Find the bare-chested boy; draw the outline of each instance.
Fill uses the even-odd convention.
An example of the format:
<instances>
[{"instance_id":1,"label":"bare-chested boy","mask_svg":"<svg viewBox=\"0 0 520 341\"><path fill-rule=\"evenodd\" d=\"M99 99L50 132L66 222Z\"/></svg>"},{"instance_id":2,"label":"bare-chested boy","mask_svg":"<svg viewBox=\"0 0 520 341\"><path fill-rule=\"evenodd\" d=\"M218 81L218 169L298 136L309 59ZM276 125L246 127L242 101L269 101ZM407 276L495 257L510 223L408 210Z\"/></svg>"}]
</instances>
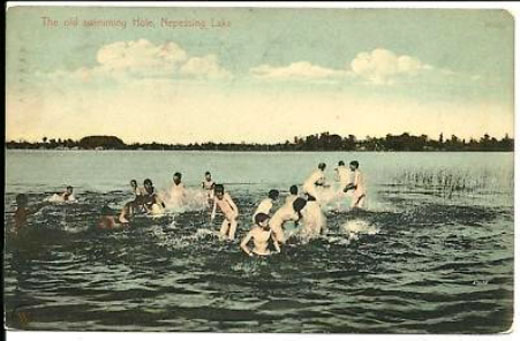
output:
<instances>
[{"instance_id":1,"label":"bare-chested boy","mask_svg":"<svg viewBox=\"0 0 520 341\"><path fill-rule=\"evenodd\" d=\"M277 253L280 253L280 248L278 243L272 234L271 228L269 226L269 216L266 214L261 212L255 215L255 225L251 228L250 232L246 235L242 241L240 246L244 252L250 256L254 254L261 256L266 256L272 253L268 248L269 244L269 240L272 240ZM247 245L251 239L253 239L254 247L251 252Z\"/></svg>"},{"instance_id":2,"label":"bare-chested boy","mask_svg":"<svg viewBox=\"0 0 520 341\"><path fill-rule=\"evenodd\" d=\"M229 238L230 240L234 240L236 229L238 224L236 220L239 214L238 209L236 205L229 194L230 193L224 192L224 187L221 183L214 186L214 202L212 211L211 216L211 222L215 218L217 207L221 210L224 215L224 219L220 230L220 234L222 238Z\"/></svg>"},{"instance_id":3,"label":"bare-chested boy","mask_svg":"<svg viewBox=\"0 0 520 341\"><path fill-rule=\"evenodd\" d=\"M272 230L274 236L276 240L280 243L285 243L285 235L283 230L283 226L286 222L291 221L298 222L302 217L301 211L305 206L307 202L304 198L296 198L292 204L286 204L276 211L270 220L269 224Z\"/></svg>"}]
</instances>

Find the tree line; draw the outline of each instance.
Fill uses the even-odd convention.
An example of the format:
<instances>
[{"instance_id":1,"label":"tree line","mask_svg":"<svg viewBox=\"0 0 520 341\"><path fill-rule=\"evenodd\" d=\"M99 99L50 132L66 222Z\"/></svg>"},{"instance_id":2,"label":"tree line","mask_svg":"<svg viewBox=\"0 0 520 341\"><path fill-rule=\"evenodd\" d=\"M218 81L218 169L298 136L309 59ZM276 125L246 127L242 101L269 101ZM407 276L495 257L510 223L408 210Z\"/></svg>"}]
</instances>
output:
<instances>
[{"instance_id":1,"label":"tree line","mask_svg":"<svg viewBox=\"0 0 520 341\"><path fill-rule=\"evenodd\" d=\"M13 141L6 142L6 149L26 149L91 150L95 149L102 150L199 150L222 151L514 151L514 140L507 135L500 139L485 134L479 139L462 139L454 135L446 137L441 133L438 138L432 139L425 134L417 136L406 133L399 135L388 134L384 137L372 137L368 136L363 139L359 139L354 135L349 135L345 137L327 132L302 137L294 137L293 141L288 140L283 143L268 144L250 143L217 143L213 142L182 144L167 144L154 142L150 143L138 143L126 144L120 138L113 136L88 136L79 140L50 138L44 137L41 142Z\"/></svg>"}]
</instances>

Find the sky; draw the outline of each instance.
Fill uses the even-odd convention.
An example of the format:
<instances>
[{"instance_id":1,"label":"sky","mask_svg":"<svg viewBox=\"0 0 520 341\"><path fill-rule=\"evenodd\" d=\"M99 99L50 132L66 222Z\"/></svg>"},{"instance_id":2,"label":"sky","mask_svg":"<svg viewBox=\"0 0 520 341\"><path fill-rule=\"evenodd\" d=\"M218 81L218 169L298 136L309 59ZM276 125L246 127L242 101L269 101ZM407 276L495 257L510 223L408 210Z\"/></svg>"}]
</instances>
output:
<instances>
[{"instance_id":1,"label":"sky","mask_svg":"<svg viewBox=\"0 0 520 341\"><path fill-rule=\"evenodd\" d=\"M345 136L351 133L359 138L403 133L424 134L436 139L440 133L466 138L479 137L486 133L498 137L514 134L513 85L513 19L508 12L499 10L326 9L122 8L34 7L13 7L7 11L6 58L6 140L41 141L43 137L76 139L89 135L115 135L127 142L193 143L209 141L275 143L325 131ZM134 18L142 25L134 27Z\"/></svg>"}]
</instances>

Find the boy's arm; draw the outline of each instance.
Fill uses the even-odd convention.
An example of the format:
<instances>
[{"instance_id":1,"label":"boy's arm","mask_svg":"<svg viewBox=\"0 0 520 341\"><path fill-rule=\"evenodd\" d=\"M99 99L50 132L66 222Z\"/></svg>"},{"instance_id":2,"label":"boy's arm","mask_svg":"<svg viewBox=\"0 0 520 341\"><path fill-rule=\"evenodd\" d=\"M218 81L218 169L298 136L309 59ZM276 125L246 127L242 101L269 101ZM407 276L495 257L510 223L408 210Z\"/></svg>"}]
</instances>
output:
<instances>
[{"instance_id":1,"label":"boy's arm","mask_svg":"<svg viewBox=\"0 0 520 341\"><path fill-rule=\"evenodd\" d=\"M228 202L234 211L238 214L238 208L232 199L230 195L226 193L226 198Z\"/></svg>"},{"instance_id":2,"label":"boy's arm","mask_svg":"<svg viewBox=\"0 0 520 341\"><path fill-rule=\"evenodd\" d=\"M253 254L249 249L247 246L248 243L251 239L253 235L251 230L244 238L241 243L240 246L243 251L250 256L254 255Z\"/></svg>"},{"instance_id":3,"label":"boy's arm","mask_svg":"<svg viewBox=\"0 0 520 341\"><path fill-rule=\"evenodd\" d=\"M278 242L274 236L272 232L271 235L271 237L273 241L273 243L277 253L280 253L281 251L280 247Z\"/></svg>"},{"instance_id":4,"label":"boy's arm","mask_svg":"<svg viewBox=\"0 0 520 341\"><path fill-rule=\"evenodd\" d=\"M211 221L213 221L216 215L217 202L215 201L214 200L212 211L210 218Z\"/></svg>"}]
</instances>

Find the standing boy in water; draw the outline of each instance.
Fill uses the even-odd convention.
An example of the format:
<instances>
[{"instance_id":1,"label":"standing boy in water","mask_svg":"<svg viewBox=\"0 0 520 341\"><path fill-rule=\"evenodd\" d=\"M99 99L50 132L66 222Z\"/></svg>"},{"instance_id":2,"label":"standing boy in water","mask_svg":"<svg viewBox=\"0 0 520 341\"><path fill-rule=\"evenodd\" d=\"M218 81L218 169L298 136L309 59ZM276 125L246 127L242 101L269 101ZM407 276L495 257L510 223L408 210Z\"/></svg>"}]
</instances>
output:
<instances>
[{"instance_id":1,"label":"standing boy in water","mask_svg":"<svg viewBox=\"0 0 520 341\"><path fill-rule=\"evenodd\" d=\"M338 163L338 167L335 169L336 173L336 177L340 185L340 188L343 189L350 183L350 173L349 168L346 167L344 161L339 161Z\"/></svg>"},{"instance_id":2,"label":"standing boy in water","mask_svg":"<svg viewBox=\"0 0 520 341\"><path fill-rule=\"evenodd\" d=\"M145 179L144 182L145 195L143 197L143 205L147 213L161 213L166 206L157 193L155 189L151 180L149 179Z\"/></svg>"},{"instance_id":3,"label":"standing boy in water","mask_svg":"<svg viewBox=\"0 0 520 341\"><path fill-rule=\"evenodd\" d=\"M319 163L318 168L304 181L303 188L304 192L307 196L309 201L315 201L318 199L317 186L327 187L324 171L326 167L326 164L322 162L323 163Z\"/></svg>"},{"instance_id":4,"label":"standing boy in water","mask_svg":"<svg viewBox=\"0 0 520 341\"><path fill-rule=\"evenodd\" d=\"M228 193L224 191L224 187L221 183L214 186L214 203L211 215L211 222L214 220L216 213L217 206L221 210L224 215L224 219L220 230L220 234L223 238L227 237L231 240L234 240L236 229L238 224L236 220L239 214L238 209L236 205Z\"/></svg>"},{"instance_id":5,"label":"standing boy in water","mask_svg":"<svg viewBox=\"0 0 520 341\"><path fill-rule=\"evenodd\" d=\"M289 190L289 194L286 198L285 203L285 205L292 205L292 204L298 197L298 186L296 185L292 185Z\"/></svg>"},{"instance_id":6,"label":"standing boy in water","mask_svg":"<svg viewBox=\"0 0 520 341\"><path fill-rule=\"evenodd\" d=\"M364 179L362 174L359 170L359 161L353 161L349 163L350 169L353 173L353 181L344 188L344 192L348 192L349 190L353 190L353 195L351 208L362 208L364 204L366 196L365 188L364 183Z\"/></svg>"},{"instance_id":7,"label":"standing boy in water","mask_svg":"<svg viewBox=\"0 0 520 341\"><path fill-rule=\"evenodd\" d=\"M207 171L206 170L204 179L202 182L202 189L206 192L208 200L209 205L213 199L214 190L215 182L213 181L211 173Z\"/></svg>"},{"instance_id":8,"label":"standing boy in water","mask_svg":"<svg viewBox=\"0 0 520 341\"><path fill-rule=\"evenodd\" d=\"M261 212L255 215L255 225L251 229L249 233L245 236L240 245L243 251L250 256L254 254L261 256L266 256L271 254L271 252L268 248L268 243L271 238L277 253L280 253L280 248L278 243L272 234L272 232L269 226L269 216ZM253 238L254 247L252 251L247 247L248 242Z\"/></svg>"},{"instance_id":9,"label":"standing boy in water","mask_svg":"<svg viewBox=\"0 0 520 341\"><path fill-rule=\"evenodd\" d=\"M30 215L35 213L40 210L44 206L48 204L47 202L41 203L30 209L27 207L28 203L28 197L24 194L18 194L15 199L17 208L14 214L14 233L17 234L27 225L27 220Z\"/></svg>"},{"instance_id":10,"label":"standing boy in water","mask_svg":"<svg viewBox=\"0 0 520 341\"><path fill-rule=\"evenodd\" d=\"M121 223L128 223L130 218L137 212L142 211L144 208L143 204L146 193L146 189L142 187L138 187L137 181L134 179L130 181L130 185L132 190L132 192L135 196L134 200L126 203L120 213L118 218ZM104 212L108 212L109 208L104 208Z\"/></svg>"},{"instance_id":11,"label":"standing boy in water","mask_svg":"<svg viewBox=\"0 0 520 341\"><path fill-rule=\"evenodd\" d=\"M291 221L298 223L302 216L302 209L306 206L307 202L304 198L298 198L290 205L285 205L276 211L270 220L269 224L272 230L275 240L283 244L286 240L283 228L283 226L286 222Z\"/></svg>"},{"instance_id":12,"label":"standing boy in water","mask_svg":"<svg viewBox=\"0 0 520 341\"><path fill-rule=\"evenodd\" d=\"M278 200L279 196L279 191L275 189L271 189L268 194L268 198L263 199L258 206L252 217L253 222L255 222L255 216L260 213L263 213L269 215L274 203Z\"/></svg>"},{"instance_id":13,"label":"standing boy in water","mask_svg":"<svg viewBox=\"0 0 520 341\"><path fill-rule=\"evenodd\" d=\"M184 203L186 194L184 184L180 181L182 181L182 175L180 172L176 172L173 176L173 183L170 189L169 196L170 194L170 200L171 204L178 206L182 206Z\"/></svg>"}]
</instances>

